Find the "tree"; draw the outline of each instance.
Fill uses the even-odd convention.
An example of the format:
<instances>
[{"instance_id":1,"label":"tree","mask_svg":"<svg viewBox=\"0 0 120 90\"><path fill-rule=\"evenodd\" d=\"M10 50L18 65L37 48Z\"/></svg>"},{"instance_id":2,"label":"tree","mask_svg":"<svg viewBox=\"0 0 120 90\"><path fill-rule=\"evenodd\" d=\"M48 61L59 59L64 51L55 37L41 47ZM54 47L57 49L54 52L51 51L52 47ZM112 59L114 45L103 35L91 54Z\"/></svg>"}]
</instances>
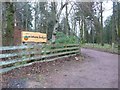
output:
<instances>
[{"instance_id":1,"label":"tree","mask_svg":"<svg viewBox=\"0 0 120 90\"><path fill-rule=\"evenodd\" d=\"M100 31L101 35L100 33L101 37L101 45L104 46L103 37L103 5L102 7L103 2L100 2L101 6L100 13L101 13L100 18L101 16L101 33Z\"/></svg>"},{"instance_id":2,"label":"tree","mask_svg":"<svg viewBox=\"0 0 120 90\"><path fill-rule=\"evenodd\" d=\"M118 27L118 41L119 39L118 44L118 50L120 50L120 2L117 2L117 7L118 15L117 13L118 19L117 18L118 21L117 23Z\"/></svg>"},{"instance_id":3,"label":"tree","mask_svg":"<svg viewBox=\"0 0 120 90\"><path fill-rule=\"evenodd\" d=\"M16 2L14 3L15 7L15 22L17 27L25 29L27 31L31 31L32 25L33 27L32 22L33 18L32 13L32 9L33 9L31 5L31 3L25 2Z\"/></svg>"},{"instance_id":4,"label":"tree","mask_svg":"<svg viewBox=\"0 0 120 90\"><path fill-rule=\"evenodd\" d=\"M59 25L59 21L61 13L63 9L68 3L67 1L64 5L62 5L60 9L56 15L54 28L53 30L52 37L52 42L54 43L55 42L55 38L54 38L57 31Z\"/></svg>"},{"instance_id":5,"label":"tree","mask_svg":"<svg viewBox=\"0 0 120 90\"><path fill-rule=\"evenodd\" d=\"M48 22L49 27L48 31L49 35L48 34L50 40L52 37L52 35L55 23L56 23L56 19L57 9L57 2L51 2L50 9L52 10L50 12L49 23ZM58 27L59 29L59 25L58 23ZM50 25L49 26L49 24L50 24Z\"/></svg>"},{"instance_id":6,"label":"tree","mask_svg":"<svg viewBox=\"0 0 120 90\"><path fill-rule=\"evenodd\" d=\"M69 32L68 29L69 29L68 26L68 6L66 4L66 25L65 23L66 27L66 35L67 37Z\"/></svg>"},{"instance_id":7,"label":"tree","mask_svg":"<svg viewBox=\"0 0 120 90\"><path fill-rule=\"evenodd\" d=\"M110 17L108 17L105 22L104 33L105 38L104 36L104 42L110 44L112 43L112 28L111 30L112 26L112 16Z\"/></svg>"},{"instance_id":8,"label":"tree","mask_svg":"<svg viewBox=\"0 0 120 90\"><path fill-rule=\"evenodd\" d=\"M116 14L115 7L115 2L113 2L113 12L112 21L113 19L112 24L112 28L113 26L112 31L112 47L114 50L115 39L115 35L116 25L116 21L115 12Z\"/></svg>"},{"instance_id":9,"label":"tree","mask_svg":"<svg viewBox=\"0 0 120 90\"><path fill-rule=\"evenodd\" d=\"M35 3L34 12L35 10L35 23L36 31L43 33L47 33L47 36L50 41L52 34L55 22L56 14L56 10L57 12L56 7L57 7L56 2L49 2L51 3L45 2L39 2Z\"/></svg>"},{"instance_id":10,"label":"tree","mask_svg":"<svg viewBox=\"0 0 120 90\"><path fill-rule=\"evenodd\" d=\"M2 2L0 2L0 46L2 46ZM0 53L1 53L1 52L0 51Z\"/></svg>"},{"instance_id":11,"label":"tree","mask_svg":"<svg viewBox=\"0 0 120 90\"><path fill-rule=\"evenodd\" d=\"M6 15L7 25L5 37L6 43L5 45L10 46L8 45L13 45L13 40L14 26L14 6L12 2L5 2L6 6Z\"/></svg>"},{"instance_id":12,"label":"tree","mask_svg":"<svg viewBox=\"0 0 120 90\"><path fill-rule=\"evenodd\" d=\"M92 41L95 42L95 39L98 43L99 42L98 38L99 40L99 32L100 22L99 22L97 17L95 16L97 8L93 8L95 7L97 6L95 5L99 5L94 3L95 2L77 2L76 5L77 8L75 9L79 10L76 12L79 14L76 14L76 17L81 17L81 25L80 23L81 27L80 25L81 30L80 28L81 36L81 40L83 41L87 41L88 43L88 34L91 35L92 35L90 40L94 40ZM89 26L91 27L87 28L92 30L91 34L87 32L89 31L85 28L88 26ZM93 38L97 37L97 41L96 39ZM92 23L90 26L91 21ZM92 34L93 32L94 34L95 35Z\"/></svg>"},{"instance_id":13,"label":"tree","mask_svg":"<svg viewBox=\"0 0 120 90\"><path fill-rule=\"evenodd\" d=\"M36 2L34 10L35 12L35 31L42 32L44 32L45 34L46 30L46 25L47 15L48 13L46 9L47 2Z\"/></svg>"}]
</instances>

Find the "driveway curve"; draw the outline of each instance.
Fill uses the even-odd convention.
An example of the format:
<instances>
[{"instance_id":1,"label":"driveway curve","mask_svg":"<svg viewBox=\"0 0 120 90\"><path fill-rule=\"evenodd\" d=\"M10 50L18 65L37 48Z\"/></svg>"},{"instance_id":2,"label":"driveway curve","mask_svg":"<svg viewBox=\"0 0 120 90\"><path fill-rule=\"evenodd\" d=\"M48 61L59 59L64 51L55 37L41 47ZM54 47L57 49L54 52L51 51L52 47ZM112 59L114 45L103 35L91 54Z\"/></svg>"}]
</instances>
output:
<instances>
[{"instance_id":1,"label":"driveway curve","mask_svg":"<svg viewBox=\"0 0 120 90\"><path fill-rule=\"evenodd\" d=\"M74 59L77 57L71 58L70 58L66 61L52 66L48 66L44 67L47 68L47 72L46 72L42 74L38 73L39 74L28 74L27 79L25 77L14 79L13 78L8 81L9 84L8 87L21 88L21 87L24 88L118 88L118 55L104 52L97 51L89 49L83 49L82 47L81 52L85 57L83 61ZM69 59L73 59L71 60L69 62ZM22 69L21 71L23 71Z\"/></svg>"}]
</instances>

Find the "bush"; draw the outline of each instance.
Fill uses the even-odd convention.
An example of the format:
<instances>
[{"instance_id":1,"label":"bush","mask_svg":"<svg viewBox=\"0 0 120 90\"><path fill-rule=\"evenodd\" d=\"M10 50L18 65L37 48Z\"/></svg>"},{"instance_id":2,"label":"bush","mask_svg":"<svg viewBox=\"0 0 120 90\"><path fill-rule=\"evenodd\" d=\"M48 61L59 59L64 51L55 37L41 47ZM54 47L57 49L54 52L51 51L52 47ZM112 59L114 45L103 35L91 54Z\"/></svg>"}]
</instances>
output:
<instances>
[{"instance_id":1,"label":"bush","mask_svg":"<svg viewBox=\"0 0 120 90\"><path fill-rule=\"evenodd\" d=\"M73 44L78 43L78 39L74 36L67 36L63 33L61 32L57 32L56 36L56 40L55 43L58 44Z\"/></svg>"}]
</instances>

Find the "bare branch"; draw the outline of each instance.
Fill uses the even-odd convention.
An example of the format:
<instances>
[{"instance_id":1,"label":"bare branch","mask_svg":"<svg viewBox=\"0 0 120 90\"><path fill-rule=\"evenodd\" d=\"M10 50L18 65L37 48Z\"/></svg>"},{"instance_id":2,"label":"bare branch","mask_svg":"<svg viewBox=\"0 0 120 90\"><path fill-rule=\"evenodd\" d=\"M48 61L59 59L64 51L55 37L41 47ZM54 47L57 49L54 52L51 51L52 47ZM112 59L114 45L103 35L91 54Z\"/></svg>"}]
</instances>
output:
<instances>
[{"instance_id":1,"label":"bare branch","mask_svg":"<svg viewBox=\"0 0 120 90\"><path fill-rule=\"evenodd\" d=\"M28 4L28 2L20 8L15 10L15 12L20 11Z\"/></svg>"}]
</instances>

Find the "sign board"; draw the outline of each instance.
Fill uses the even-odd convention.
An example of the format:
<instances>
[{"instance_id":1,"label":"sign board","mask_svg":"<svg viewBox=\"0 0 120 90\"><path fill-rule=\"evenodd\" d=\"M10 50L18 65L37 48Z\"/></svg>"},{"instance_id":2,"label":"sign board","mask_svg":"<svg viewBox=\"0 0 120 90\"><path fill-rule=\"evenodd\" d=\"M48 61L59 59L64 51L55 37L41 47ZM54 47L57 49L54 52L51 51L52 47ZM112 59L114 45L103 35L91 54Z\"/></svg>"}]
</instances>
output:
<instances>
[{"instance_id":1,"label":"sign board","mask_svg":"<svg viewBox=\"0 0 120 90\"><path fill-rule=\"evenodd\" d=\"M47 42L47 34L44 33L34 32L23 31L21 32L22 38L22 42L37 42L35 43L42 42Z\"/></svg>"}]
</instances>

